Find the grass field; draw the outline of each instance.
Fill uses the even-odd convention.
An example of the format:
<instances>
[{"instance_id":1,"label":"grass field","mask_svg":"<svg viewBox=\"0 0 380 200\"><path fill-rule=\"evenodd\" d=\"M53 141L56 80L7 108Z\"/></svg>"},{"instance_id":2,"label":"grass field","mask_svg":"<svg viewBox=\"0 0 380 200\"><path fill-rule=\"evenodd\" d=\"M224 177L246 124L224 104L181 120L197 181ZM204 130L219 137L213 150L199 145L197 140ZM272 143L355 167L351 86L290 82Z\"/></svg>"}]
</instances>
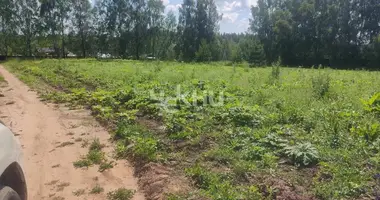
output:
<instances>
[{"instance_id":1,"label":"grass field","mask_svg":"<svg viewBox=\"0 0 380 200\"><path fill-rule=\"evenodd\" d=\"M380 194L380 73L364 71L340 71L329 69L302 69L277 67L253 68L226 66L222 63L208 64L188 64L168 62L110 61L84 60L44 60L40 61L10 61L5 64L8 69L16 74L26 83L40 91L42 98L72 106L84 106L90 108L99 121L103 122L113 129L116 142L116 152L118 157L144 161L162 163L187 177L192 182L192 190L176 194L168 194L169 199L218 199L222 200L253 199L373 199Z\"/></svg>"}]
</instances>

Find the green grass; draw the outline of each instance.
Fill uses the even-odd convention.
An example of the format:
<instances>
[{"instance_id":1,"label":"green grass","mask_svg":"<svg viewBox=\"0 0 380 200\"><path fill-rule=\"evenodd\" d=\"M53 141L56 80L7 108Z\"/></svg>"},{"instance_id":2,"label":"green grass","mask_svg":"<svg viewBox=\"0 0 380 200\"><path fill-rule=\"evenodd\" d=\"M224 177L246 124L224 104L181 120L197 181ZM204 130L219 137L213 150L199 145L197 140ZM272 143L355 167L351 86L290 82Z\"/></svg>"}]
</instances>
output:
<instances>
[{"instance_id":1,"label":"green grass","mask_svg":"<svg viewBox=\"0 0 380 200\"><path fill-rule=\"evenodd\" d=\"M81 156L80 160L74 162L73 164L75 168L87 168L94 165L99 165L99 172L103 172L114 167L114 162L112 161L107 161L105 154L102 150L105 146L99 142L101 141L97 138L95 138L90 145L88 141L86 142L88 143L84 146L89 146L89 150L86 156Z\"/></svg>"},{"instance_id":2,"label":"green grass","mask_svg":"<svg viewBox=\"0 0 380 200\"><path fill-rule=\"evenodd\" d=\"M110 200L128 200L132 199L135 193L135 191L123 188L120 188L116 190L111 192L107 193L107 199Z\"/></svg>"},{"instance_id":3,"label":"green grass","mask_svg":"<svg viewBox=\"0 0 380 200\"><path fill-rule=\"evenodd\" d=\"M40 92L43 99L75 106L84 106L90 108L94 116L101 122L115 127L113 135L117 142L116 148L117 156L146 161L165 163L179 172L183 172L193 183L194 189L189 195L171 194L174 196L215 199L246 199L251 196L255 199L289 198L286 194L296 194L306 198L316 197L322 199L344 199L375 198L375 192L380 186L373 177L380 172L380 95L374 95L380 92L380 72L270 67L265 68L229 67L222 63L202 64L190 64L166 62L113 61L105 62L89 59L87 60L69 60L11 61L5 63L6 67L35 89L43 88ZM162 97L170 97L165 104ZM177 98L178 89L183 96Z\"/></svg>"},{"instance_id":4,"label":"green grass","mask_svg":"<svg viewBox=\"0 0 380 200\"><path fill-rule=\"evenodd\" d=\"M103 192L104 192L104 188L99 185L98 183L97 185L96 185L91 189L89 193L92 194L99 194Z\"/></svg>"}]
</instances>

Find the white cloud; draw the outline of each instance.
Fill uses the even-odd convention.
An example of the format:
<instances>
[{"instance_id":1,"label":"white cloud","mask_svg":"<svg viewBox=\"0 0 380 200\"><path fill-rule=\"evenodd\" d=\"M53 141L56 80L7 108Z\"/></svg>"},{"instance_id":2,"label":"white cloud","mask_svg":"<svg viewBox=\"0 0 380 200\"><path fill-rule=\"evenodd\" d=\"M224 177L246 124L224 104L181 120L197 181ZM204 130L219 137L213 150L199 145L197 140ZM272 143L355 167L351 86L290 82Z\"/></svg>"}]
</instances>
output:
<instances>
[{"instance_id":1,"label":"white cloud","mask_svg":"<svg viewBox=\"0 0 380 200\"><path fill-rule=\"evenodd\" d=\"M244 29L244 30L248 30L249 26L249 19L247 18L242 18L244 19L240 19L238 22L238 27Z\"/></svg>"},{"instance_id":2,"label":"white cloud","mask_svg":"<svg viewBox=\"0 0 380 200\"><path fill-rule=\"evenodd\" d=\"M257 2L257 0L244 0L246 1L246 5L250 7L252 6L256 6Z\"/></svg>"},{"instance_id":3,"label":"white cloud","mask_svg":"<svg viewBox=\"0 0 380 200\"><path fill-rule=\"evenodd\" d=\"M167 12L172 11L175 13L178 13L178 11L181 6L181 4L174 4L176 5L170 4L172 5L167 5L165 9L165 13L169 13Z\"/></svg>"},{"instance_id":4,"label":"white cloud","mask_svg":"<svg viewBox=\"0 0 380 200\"><path fill-rule=\"evenodd\" d=\"M249 27L249 18L252 18L250 14L251 14L250 7L253 5L257 5L257 0L215 0L217 4L218 8L218 13L223 14L223 18L220 24L220 30L221 32L230 33L242 33L247 31Z\"/></svg>"},{"instance_id":5,"label":"white cloud","mask_svg":"<svg viewBox=\"0 0 380 200\"><path fill-rule=\"evenodd\" d=\"M168 5L170 2L169 0L160 0L162 1L164 6Z\"/></svg>"},{"instance_id":6,"label":"white cloud","mask_svg":"<svg viewBox=\"0 0 380 200\"><path fill-rule=\"evenodd\" d=\"M240 8L242 5L243 4L239 1L234 1L230 3L226 1L225 0L224 5L222 11L223 12L229 12L235 10L236 8Z\"/></svg>"},{"instance_id":7,"label":"white cloud","mask_svg":"<svg viewBox=\"0 0 380 200\"><path fill-rule=\"evenodd\" d=\"M228 22L234 23L237 19L239 15L240 14L236 13L232 12L234 13L223 13L223 20L227 21Z\"/></svg>"}]
</instances>

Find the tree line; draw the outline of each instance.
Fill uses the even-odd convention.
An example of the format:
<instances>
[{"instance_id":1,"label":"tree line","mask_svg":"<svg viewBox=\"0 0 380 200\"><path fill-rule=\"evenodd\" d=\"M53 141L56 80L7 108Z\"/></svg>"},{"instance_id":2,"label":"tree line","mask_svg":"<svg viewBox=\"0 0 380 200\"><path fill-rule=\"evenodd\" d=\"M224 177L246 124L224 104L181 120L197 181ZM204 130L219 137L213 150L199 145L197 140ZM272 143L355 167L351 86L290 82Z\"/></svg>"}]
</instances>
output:
<instances>
[{"instance_id":1,"label":"tree line","mask_svg":"<svg viewBox=\"0 0 380 200\"><path fill-rule=\"evenodd\" d=\"M303 65L307 66L320 64L325 65L349 67L380 67L380 0L258 0L258 5L252 8L251 31L260 41L263 46L265 57L267 62L272 62L280 58L282 63L286 65Z\"/></svg>"},{"instance_id":2,"label":"tree line","mask_svg":"<svg viewBox=\"0 0 380 200\"><path fill-rule=\"evenodd\" d=\"M195 54L202 44L214 42L218 32L218 25L220 18L214 0L185 0L179 12L179 18L172 12L165 14L165 7L161 0L96 0L94 4L87 0L0 0L0 55L9 55L32 56L48 54L55 57L65 58L71 52L79 57L94 57L98 55L108 55L113 58L127 58L140 59L143 55L160 59L177 59L188 61L199 59L212 59L206 56ZM216 57L211 60L218 60L216 55L211 55Z\"/></svg>"},{"instance_id":3,"label":"tree line","mask_svg":"<svg viewBox=\"0 0 380 200\"><path fill-rule=\"evenodd\" d=\"M323 65L351 67L378 67L380 63L380 1L376 0L258 0L257 5L251 7L251 15L250 26L245 34L231 34L219 33L219 24L222 17L218 10L214 0L184 0L177 16L171 11L165 14L165 7L161 0L96 0L93 4L88 0L0 0L0 55L36 56L48 53L54 57L65 58L71 53L79 57L94 57L107 54L111 58L140 59L148 57L163 60L176 60L188 62L197 61L201 62L226 60L234 62L246 61L257 66L280 62L284 65L299 66Z\"/></svg>"}]
</instances>

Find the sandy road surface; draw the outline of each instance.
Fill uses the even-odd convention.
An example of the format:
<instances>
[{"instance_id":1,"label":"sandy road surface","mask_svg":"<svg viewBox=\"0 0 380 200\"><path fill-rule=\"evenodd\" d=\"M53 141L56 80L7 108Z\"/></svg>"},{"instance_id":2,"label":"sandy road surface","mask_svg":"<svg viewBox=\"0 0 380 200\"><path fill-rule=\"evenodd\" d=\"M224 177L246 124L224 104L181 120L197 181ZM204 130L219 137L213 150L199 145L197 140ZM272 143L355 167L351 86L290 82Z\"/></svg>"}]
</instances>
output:
<instances>
[{"instance_id":1,"label":"sandy road surface","mask_svg":"<svg viewBox=\"0 0 380 200\"><path fill-rule=\"evenodd\" d=\"M109 135L104 129L97 124L88 111L80 110L73 111L61 106L46 104L40 101L36 93L32 91L23 83L1 66L0 67L0 73L8 83L8 87L0 88L1 93L6 97L0 97L0 120L4 122L14 133L19 139L23 147L24 159L24 165L28 187L29 196L29 200L53 199L68 200L75 199L102 200L106 199L106 193L121 187L137 190L137 181L133 176L133 168L125 161L117 161L117 165L112 169L102 173L98 172L98 167L96 166L86 169L74 169L73 162L78 160L80 156L85 154L89 150L81 147L81 142L75 142L77 138L88 139L99 138L101 142L107 146L105 149L107 155L111 155L112 151L111 145L108 141ZM97 184L104 188L104 192L100 194L89 194L89 191ZM75 196L72 192L83 189L87 192L80 196ZM144 199L143 195L138 191L133 198L136 200ZM76 144L63 147L57 147L64 142L72 142Z\"/></svg>"}]
</instances>

